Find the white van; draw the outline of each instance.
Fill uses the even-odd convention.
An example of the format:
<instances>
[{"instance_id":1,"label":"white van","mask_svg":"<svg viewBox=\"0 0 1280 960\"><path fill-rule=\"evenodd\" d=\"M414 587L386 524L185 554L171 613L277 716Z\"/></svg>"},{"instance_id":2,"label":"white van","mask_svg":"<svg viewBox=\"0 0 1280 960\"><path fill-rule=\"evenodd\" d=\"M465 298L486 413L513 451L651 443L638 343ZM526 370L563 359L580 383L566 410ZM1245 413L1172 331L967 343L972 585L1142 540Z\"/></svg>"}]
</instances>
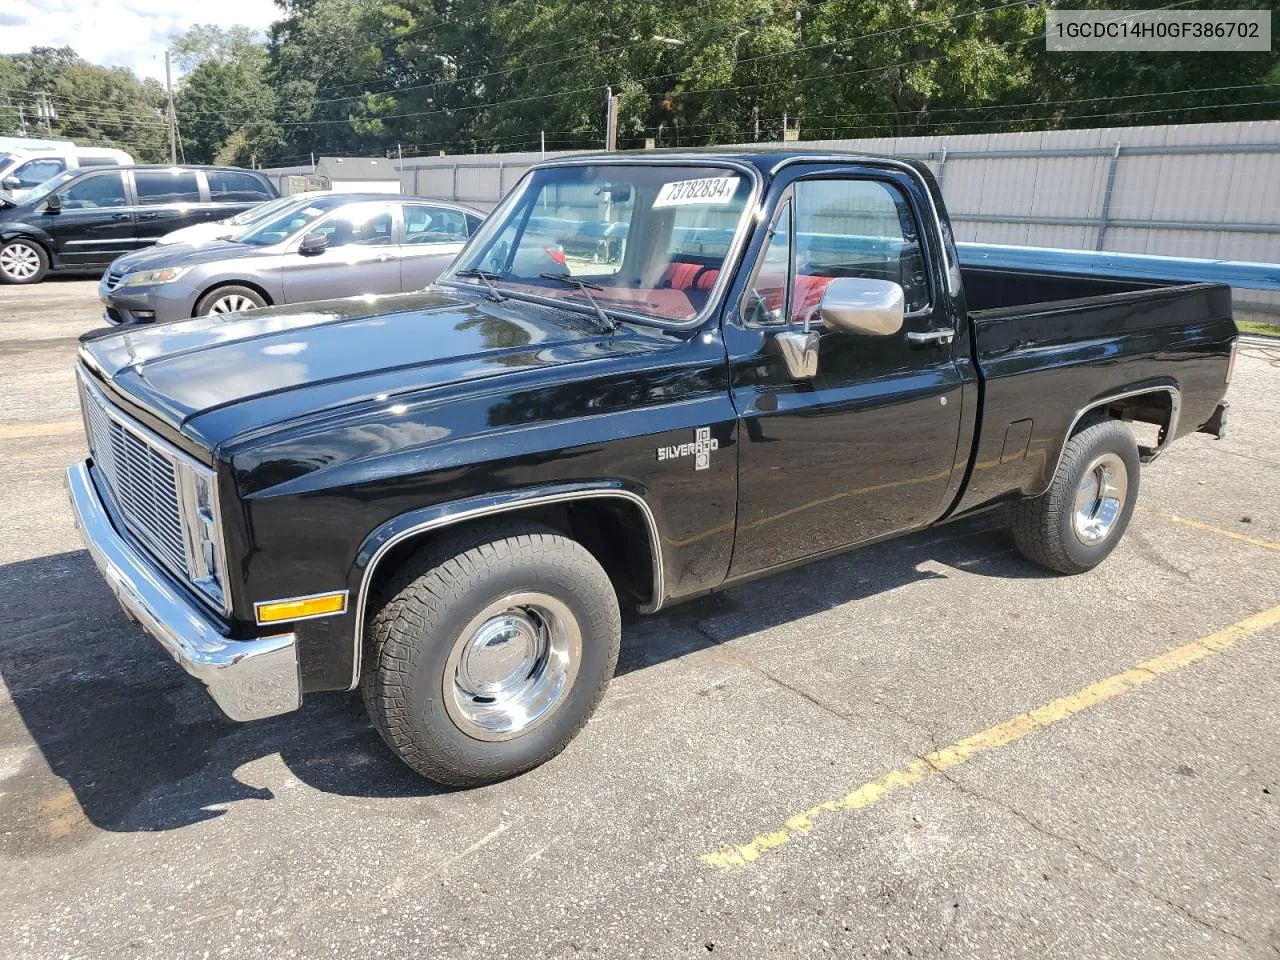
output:
<instances>
[{"instance_id":1,"label":"white van","mask_svg":"<svg viewBox=\"0 0 1280 960\"><path fill-rule=\"evenodd\" d=\"M132 156L125 151L111 148L70 147L33 148L7 153L0 153L0 195L15 202L19 202L24 194L62 172L88 167L130 165L134 163Z\"/></svg>"}]
</instances>

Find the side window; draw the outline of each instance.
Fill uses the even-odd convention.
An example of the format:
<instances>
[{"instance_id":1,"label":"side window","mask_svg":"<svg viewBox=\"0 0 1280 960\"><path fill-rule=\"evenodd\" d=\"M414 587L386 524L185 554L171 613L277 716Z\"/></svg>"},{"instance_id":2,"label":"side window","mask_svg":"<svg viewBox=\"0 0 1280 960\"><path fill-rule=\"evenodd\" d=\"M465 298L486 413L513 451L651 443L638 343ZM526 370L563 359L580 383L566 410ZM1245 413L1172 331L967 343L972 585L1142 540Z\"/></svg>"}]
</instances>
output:
<instances>
[{"instance_id":1,"label":"side window","mask_svg":"<svg viewBox=\"0 0 1280 960\"><path fill-rule=\"evenodd\" d=\"M30 160L18 166L12 175L17 177L22 189L34 188L60 173L65 169L65 162L58 158L42 158Z\"/></svg>"},{"instance_id":2,"label":"side window","mask_svg":"<svg viewBox=\"0 0 1280 960\"><path fill-rule=\"evenodd\" d=\"M352 245L387 245L392 243L392 214L388 208L378 207L364 210L356 210L338 214L316 227L314 231L327 237L330 248Z\"/></svg>"},{"instance_id":3,"label":"side window","mask_svg":"<svg viewBox=\"0 0 1280 960\"><path fill-rule=\"evenodd\" d=\"M208 170L206 174L209 186L211 200L215 202L236 203L256 203L273 199L265 187L255 176L248 173L236 171Z\"/></svg>"},{"instance_id":4,"label":"side window","mask_svg":"<svg viewBox=\"0 0 1280 960\"><path fill-rule=\"evenodd\" d=\"M457 242L465 241L468 235L466 221L462 213L446 208L412 204L404 204L403 209L405 229L405 242L411 244Z\"/></svg>"},{"instance_id":5,"label":"side window","mask_svg":"<svg viewBox=\"0 0 1280 960\"><path fill-rule=\"evenodd\" d=\"M479 229L483 222L482 218L467 213L466 219L468 234L473 234Z\"/></svg>"},{"instance_id":6,"label":"side window","mask_svg":"<svg viewBox=\"0 0 1280 960\"><path fill-rule=\"evenodd\" d=\"M194 171L161 169L163 170L134 170L134 181L139 204L151 205L190 203L199 203L200 199L197 177Z\"/></svg>"},{"instance_id":7,"label":"side window","mask_svg":"<svg viewBox=\"0 0 1280 960\"><path fill-rule=\"evenodd\" d=\"M791 311L792 321L799 321L818 304L831 278L848 277L889 280L903 287L906 312L923 309L930 303L930 289L921 249L921 237L911 208L903 194L891 184L869 179L799 181L796 186L796 262Z\"/></svg>"},{"instance_id":8,"label":"side window","mask_svg":"<svg viewBox=\"0 0 1280 960\"><path fill-rule=\"evenodd\" d=\"M747 292L743 313L744 322L757 325L785 323L787 315L788 281L792 245L791 236L792 206L790 200L775 217L769 240L761 258L760 265Z\"/></svg>"},{"instance_id":9,"label":"side window","mask_svg":"<svg viewBox=\"0 0 1280 960\"><path fill-rule=\"evenodd\" d=\"M63 210L80 209L89 209L126 206L126 198L122 175L118 172L106 172L101 174L80 178L60 192L59 197Z\"/></svg>"}]
</instances>

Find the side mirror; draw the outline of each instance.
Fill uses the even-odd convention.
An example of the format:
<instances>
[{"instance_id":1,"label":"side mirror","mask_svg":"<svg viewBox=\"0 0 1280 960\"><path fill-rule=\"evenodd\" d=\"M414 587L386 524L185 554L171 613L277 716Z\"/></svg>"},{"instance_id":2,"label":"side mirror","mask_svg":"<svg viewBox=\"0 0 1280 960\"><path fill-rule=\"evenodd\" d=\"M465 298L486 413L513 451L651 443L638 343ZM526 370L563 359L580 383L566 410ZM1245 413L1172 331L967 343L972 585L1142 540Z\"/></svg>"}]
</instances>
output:
<instances>
[{"instance_id":1,"label":"side mirror","mask_svg":"<svg viewBox=\"0 0 1280 960\"><path fill-rule=\"evenodd\" d=\"M823 294L818 311L824 324L829 328L865 335L884 336L899 333L904 323L904 291L900 285L891 281L857 278L836 278L829 284Z\"/></svg>"},{"instance_id":2,"label":"side mirror","mask_svg":"<svg viewBox=\"0 0 1280 960\"><path fill-rule=\"evenodd\" d=\"M316 256L322 253L328 246L328 238L323 234L317 232L306 235L301 242L298 249L298 253L303 256Z\"/></svg>"},{"instance_id":3,"label":"side mirror","mask_svg":"<svg viewBox=\"0 0 1280 960\"><path fill-rule=\"evenodd\" d=\"M61 204L60 197L56 194L51 194L45 199L46 211L53 214L60 213L61 209Z\"/></svg>"},{"instance_id":4,"label":"side mirror","mask_svg":"<svg viewBox=\"0 0 1280 960\"><path fill-rule=\"evenodd\" d=\"M835 278L827 286L815 312L829 329L865 335L882 336L895 334L902 329L905 315L903 288L895 282L858 278ZM812 312L806 318L803 331L785 331L777 334L776 339L792 379L801 380L817 377L820 336L809 329Z\"/></svg>"},{"instance_id":5,"label":"side mirror","mask_svg":"<svg viewBox=\"0 0 1280 960\"><path fill-rule=\"evenodd\" d=\"M7 176L0 183L0 187L7 190L17 190L22 188L22 181L16 176Z\"/></svg>"}]
</instances>

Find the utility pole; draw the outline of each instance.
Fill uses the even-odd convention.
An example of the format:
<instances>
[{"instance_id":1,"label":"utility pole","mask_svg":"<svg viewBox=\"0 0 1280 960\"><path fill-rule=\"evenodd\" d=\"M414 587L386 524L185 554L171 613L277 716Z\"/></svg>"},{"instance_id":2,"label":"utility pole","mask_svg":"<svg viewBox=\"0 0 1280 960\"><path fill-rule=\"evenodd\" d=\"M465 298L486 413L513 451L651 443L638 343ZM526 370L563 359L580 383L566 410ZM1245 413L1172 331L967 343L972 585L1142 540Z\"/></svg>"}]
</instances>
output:
<instances>
[{"instance_id":1,"label":"utility pole","mask_svg":"<svg viewBox=\"0 0 1280 960\"><path fill-rule=\"evenodd\" d=\"M170 50L165 50L165 68L169 135L170 157L171 163L176 164L177 160L176 116L173 96L171 74L171 57Z\"/></svg>"},{"instance_id":2,"label":"utility pole","mask_svg":"<svg viewBox=\"0 0 1280 960\"><path fill-rule=\"evenodd\" d=\"M546 141L545 130L540 131L540 135L541 145L540 150L541 154L545 156L546 150Z\"/></svg>"},{"instance_id":3,"label":"utility pole","mask_svg":"<svg viewBox=\"0 0 1280 960\"><path fill-rule=\"evenodd\" d=\"M784 144L787 140L788 120L787 112L784 111L782 119L782 135L781 140Z\"/></svg>"},{"instance_id":4,"label":"utility pole","mask_svg":"<svg viewBox=\"0 0 1280 960\"><path fill-rule=\"evenodd\" d=\"M44 122L46 137L52 137L51 122L53 111L49 101L47 92L42 91L40 95L40 115Z\"/></svg>"},{"instance_id":5,"label":"utility pole","mask_svg":"<svg viewBox=\"0 0 1280 960\"><path fill-rule=\"evenodd\" d=\"M617 150L618 97L613 95L611 87L606 87L607 96L606 107L606 150L611 152Z\"/></svg>"}]
</instances>

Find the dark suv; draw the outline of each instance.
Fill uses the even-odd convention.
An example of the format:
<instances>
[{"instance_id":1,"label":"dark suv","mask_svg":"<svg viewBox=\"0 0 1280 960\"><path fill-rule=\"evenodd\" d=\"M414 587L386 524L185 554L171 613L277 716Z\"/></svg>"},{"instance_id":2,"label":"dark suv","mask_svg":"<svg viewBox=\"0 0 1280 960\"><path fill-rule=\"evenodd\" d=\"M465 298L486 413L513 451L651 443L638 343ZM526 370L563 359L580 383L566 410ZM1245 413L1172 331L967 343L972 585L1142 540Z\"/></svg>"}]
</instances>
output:
<instances>
[{"instance_id":1,"label":"dark suv","mask_svg":"<svg viewBox=\"0 0 1280 960\"><path fill-rule=\"evenodd\" d=\"M264 175L235 167L137 166L69 171L42 184L19 202L0 201L0 283L27 284L40 282L50 271L100 271L120 255L153 244L161 235L197 223L224 219L277 196L277 191Z\"/></svg>"}]
</instances>

